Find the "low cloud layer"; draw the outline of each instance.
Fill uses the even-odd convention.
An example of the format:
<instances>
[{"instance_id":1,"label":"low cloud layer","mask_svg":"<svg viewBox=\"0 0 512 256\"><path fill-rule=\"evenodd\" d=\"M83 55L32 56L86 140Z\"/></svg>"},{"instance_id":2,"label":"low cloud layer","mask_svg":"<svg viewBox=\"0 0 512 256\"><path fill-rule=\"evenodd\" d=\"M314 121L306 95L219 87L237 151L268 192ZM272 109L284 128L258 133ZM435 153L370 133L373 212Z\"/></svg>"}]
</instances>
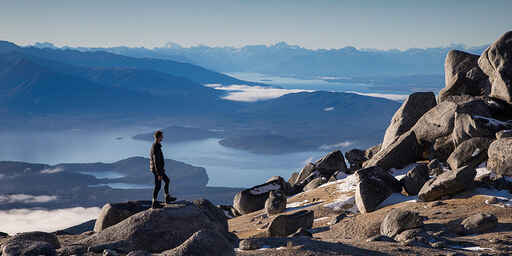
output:
<instances>
[{"instance_id":1,"label":"low cloud layer","mask_svg":"<svg viewBox=\"0 0 512 256\"><path fill-rule=\"evenodd\" d=\"M349 141L344 141L346 142L342 142L334 144L327 145L325 144L319 147L320 150L329 150L339 148L343 148L348 147L352 145L353 145L353 143Z\"/></svg>"},{"instance_id":2,"label":"low cloud layer","mask_svg":"<svg viewBox=\"0 0 512 256\"><path fill-rule=\"evenodd\" d=\"M53 168L53 169L51 168L42 170L41 173L44 174L52 174L57 173L63 171L63 169L59 167L57 168Z\"/></svg>"},{"instance_id":3,"label":"low cloud layer","mask_svg":"<svg viewBox=\"0 0 512 256\"><path fill-rule=\"evenodd\" d=\"M214 88L220 90L228 91L228 95L223 97L223 99L235 101L248 102L254 102L263 100L267 100L280 97L287 94L291 93L306 92L313 92L313 90L291 89L283 89L267 87L258 86L238 85L234 85L224 86L217 84L208 84L204 86Z\"/></svg>"},{"instance_id":4,"label":"low cloud layer","mask_svg":"<svg viewBox=\"0 0 512 256\"><path fill-rule=\"evenodd\" d=\"M70 227L97 218L101 210L100 208L96 207L85 208L81 207L75 207L77 208L72 208L53 210L43 210L19 209L4 211L0 211L0 231L5 232L11 235L22 232L37 231L52 232Z\"/></svg>"},{"instance_id":5,"label":"low cloud layer","mask_svg":"<svg viewBox=\"0 0 512 256\"><path fill-rule=\"evenodd\" d=\"M361 95L365 96L369 96L374 97L383 98L396 101L403 101L407 99L409 95L398 94L394 94L376 93L365 93L353 91L347 91L347 93L352 93Z\"/></svg>"},{"instance_id":6,"label":"low cloud layer","mask_svg":"<svg viewBox=\"0 0 512 256\"><path fill-rule=\"evenodd\" d=\"M6 195L0 195L0 204L15 203L46 203L52 201L57 200L57 197L55 196L44 195L38 196L23 194L10 194Z\"/></svg>"}]
</instances>

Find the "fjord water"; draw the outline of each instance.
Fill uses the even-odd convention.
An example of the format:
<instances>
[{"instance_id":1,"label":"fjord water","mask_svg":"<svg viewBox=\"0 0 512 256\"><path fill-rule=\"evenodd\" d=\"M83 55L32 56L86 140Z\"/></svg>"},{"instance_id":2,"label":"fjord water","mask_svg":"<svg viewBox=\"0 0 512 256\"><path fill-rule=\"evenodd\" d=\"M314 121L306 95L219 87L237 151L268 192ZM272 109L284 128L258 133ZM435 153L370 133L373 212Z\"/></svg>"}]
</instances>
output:
<instances>
[{"instance_id":1,"label":"fjord water","mask_svg":"<svg viewBox=\"0 0 512 256\"><path fill-rule=\"evenodd\" d=\"M19 161L49 164L70 163L115 162L129 157L138 156L148 157L151 142L131 139L132 135L153 130L146 127L103 131L72 130L53 132L12 132L0 132L0 161ZM163 150L165 157L205 168L209 176L208 186L247 187L259 184L272 176L278 175L287 178L295 171L299 171L306 161L320 158L325 152L318 151L312 152L303 152L279 155L260 155L221 146L216 138L211 139L174 143L164 141ZM99 176L105 179L105 172ZM148 185L154 181L148 180ZM113 178L118 174L112 173ZM139 170L145 172L149 170Z\"/></svg>"}]
</instances>

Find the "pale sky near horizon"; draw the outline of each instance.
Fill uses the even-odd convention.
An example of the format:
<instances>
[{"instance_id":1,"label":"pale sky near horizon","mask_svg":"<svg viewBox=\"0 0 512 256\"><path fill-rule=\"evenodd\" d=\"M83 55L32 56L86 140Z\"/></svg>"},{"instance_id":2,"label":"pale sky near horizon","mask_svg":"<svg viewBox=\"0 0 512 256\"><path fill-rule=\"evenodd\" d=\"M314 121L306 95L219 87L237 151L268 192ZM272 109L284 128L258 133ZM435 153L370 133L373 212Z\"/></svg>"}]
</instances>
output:
<instances>
[{"instance_id":1,"label":"pale sky near horizon","mask_svg":"<svg viewBox=\"0 0 512 256\"><path fill-rule=\"evenodd\" d=\"M61 1L52 0L38 1L19 0L0 2L0 39L24 45L40 42L50 42L58 46L111 47L115 46L146 47L150 48L162 46L169 42L174 42L184 46L202 45L215 46L241 46L259 44L274 44L281 41L311 49L353 46L358 48L397 49L436 47L459 43L471 46L476 46L491 43L505 32L512 29L512 19L509 14L512 9L512 0L496 0L482 1L432 0L428 1L414 0L366 0L356 1L340 0L292 1L284 0L276 1L222 0L156 1L115 0Z\"/></svg>"}]
</instances>

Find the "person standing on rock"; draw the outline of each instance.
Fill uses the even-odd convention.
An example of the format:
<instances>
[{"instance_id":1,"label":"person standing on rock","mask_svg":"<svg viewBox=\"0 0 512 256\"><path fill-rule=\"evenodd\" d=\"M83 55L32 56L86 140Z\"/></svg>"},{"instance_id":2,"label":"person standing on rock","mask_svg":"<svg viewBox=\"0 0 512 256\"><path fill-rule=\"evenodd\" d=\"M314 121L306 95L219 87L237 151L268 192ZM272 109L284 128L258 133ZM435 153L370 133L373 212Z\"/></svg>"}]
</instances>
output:
<instances>
[{"instance_id":1,"label":"person standing on rock","mask_svg":"<svg viewBox=\"0 0 512 256\"><path fill-rule=\"evenodd\" d=\"M167 204L172 202L176 200L176 198L169 195L169 185L170 181L168 177L165 173L164 164L164 159L163 154L161 148L161 142L164 137L162 131L159 130L154 133L154 137L155 141L152 145L150 152L150 171L154 174L154 178L155 186L153 191L152 208L159 208L163 207L158 203L158 195L161 188L161 183L163 179L165 183L164 187L165 197L165 201Z\"/></svg>"}]
</instances>

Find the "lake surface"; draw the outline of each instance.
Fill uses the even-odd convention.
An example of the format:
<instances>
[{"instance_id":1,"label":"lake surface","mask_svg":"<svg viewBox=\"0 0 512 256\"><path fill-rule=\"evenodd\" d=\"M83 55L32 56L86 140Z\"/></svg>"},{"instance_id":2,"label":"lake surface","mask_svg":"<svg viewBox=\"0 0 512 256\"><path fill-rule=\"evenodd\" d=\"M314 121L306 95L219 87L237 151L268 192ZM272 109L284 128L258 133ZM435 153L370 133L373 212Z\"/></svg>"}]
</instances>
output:
<instances>
[{"instance_id":1,"label":"lake surface","mask_svg":"<svg viewBox=\"0 0 512 256\"><path fill-rule=\"evenodd\" d=\"M151 142L131 139L133 135L143 132L153 131L152 128L141 127L135 128L104 131L86 131L77 129L59 132L16 132L0 133L0 160L51 164L68 163L115 162L129 157L138 156L148 157ZM277 175L288 178L292 172L300 170L307 161L319 159L325 152L320 151L295 153L279 155L262 155L225 147L218 143L219 139L213 138L204 140L175 143L163 143L163 150L165 157L205 168L210 178L208 186L247 187L263 183L269 177ZM127 184L116 184L121 187ZM112 173L113 177L119 174ZM150 180L149 184L154 181Z\"/></svg>"}]
</instances>

